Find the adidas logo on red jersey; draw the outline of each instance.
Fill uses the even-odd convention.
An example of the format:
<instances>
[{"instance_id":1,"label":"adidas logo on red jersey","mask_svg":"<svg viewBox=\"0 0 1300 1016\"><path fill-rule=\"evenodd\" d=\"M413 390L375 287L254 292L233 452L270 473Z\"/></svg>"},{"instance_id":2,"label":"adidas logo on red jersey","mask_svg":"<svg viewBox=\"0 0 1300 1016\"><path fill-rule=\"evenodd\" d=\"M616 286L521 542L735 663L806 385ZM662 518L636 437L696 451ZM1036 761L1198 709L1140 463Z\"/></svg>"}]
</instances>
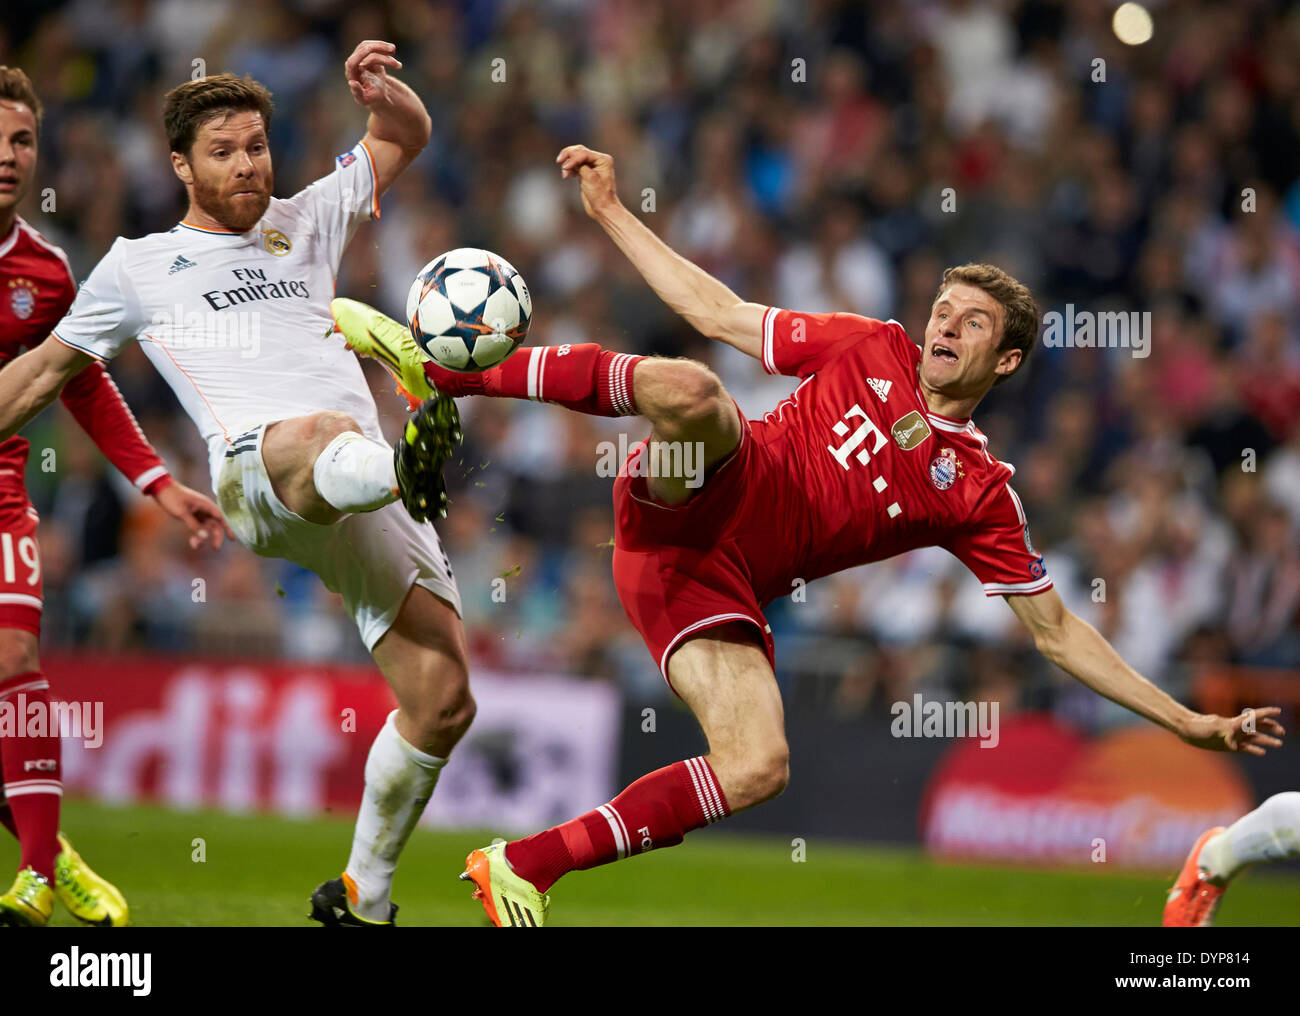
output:
<instances>
[{"instance_id":1,"label":"adidas logo on red jersey","mask_svg":"<svg viewBox=\"0 0 1300 1016\"><path fill-rule=\"evenodd\" d=\"M868 378L867 383L881 400L883 402L887 402L889 392L892 387L892 381L875 378Z\"/></svg>"}]
</instances>

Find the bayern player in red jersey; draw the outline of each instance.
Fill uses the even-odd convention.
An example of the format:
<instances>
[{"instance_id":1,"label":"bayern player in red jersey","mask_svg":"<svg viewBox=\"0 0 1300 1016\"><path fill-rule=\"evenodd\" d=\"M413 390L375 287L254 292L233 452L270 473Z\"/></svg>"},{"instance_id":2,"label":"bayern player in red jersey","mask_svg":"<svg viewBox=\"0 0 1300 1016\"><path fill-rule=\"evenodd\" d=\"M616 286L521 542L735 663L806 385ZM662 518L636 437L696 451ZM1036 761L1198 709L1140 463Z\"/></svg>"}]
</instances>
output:
<instances>
[{"instance_id":1,"label":"bayern player in red jersey","mask_svg":"<svg viewBox=\"0 0 1300 1016\"><path fill-rule=\"evenodd\" d=\"M1038 333L1039 312L1028 289L992 265L968 265L946 271L920 347L898 325L848 314L805 314L747 303L659 240L616 197L612 157L573 145L557 157L564 176L578 175L584 206L666 303L701 332L760 359L766 371L803 378L795 392L760 420L746 420L712 371L696 361L615 354L592 344L529 348L482 374L458 374L425 362L423 374L441 392L535 399L598 415L643 415L652 422L651 436L631 453L614 487L616 526L613 571L619 598L674 692L692 709L707 737L710 753L651 772L598 809L537 835L471 852L465 873L496 926L542 925L552 883L567 873L680 842L686 833L775 797L787 786L788 754L770 630L761 608L806 581L923 546L945 546L976 574L988 595L1003 595L1045 655L1089 687L1202 748L1259 754L1280 743L1276 706L1229 718L1191 712L1130 668L1097 631L1065 609L1032 545L1021 504L1008 483L1014 469L994 457L969 415L985 394L1020 368ZM687 444L702 448L703 483L680 468ZM414 345L408 334L380 335L409 362ZM402 329L371 311L369 329ZM398 375L409 386L414 373L406 361Z\"/></svg>"},{"instance_id":2,"label":"bayern player in red jersey","mask_svg":"<svg viewBox=\"0 0 1300 1016\"><path fill-rule=\"evenodd\" d=\"M45 925L56 894L75 916L88 923L114 926L127 923L127 905L116 889L89 869L59 832L61 757L59 734L46 726L26 725L21 736L0 734L0 768L5 792L0 797L0 823L18 838L22 850L14 887L0 897L0 925ZM71 306L77 288L65 255L16 214L34 176L42 106L23 71L0 66L0 365L42 342ZM15 436L0 443L0 703L49 714L50 689L40 669L38 649L42 603L42 580L37 535L38 518L28 499L24 481L29 442ZM191 547L221 545L226 526L219 510L208 498L174 481L148 442L102 364L93 363L65 386L62 401L108 459L139 488L191 529Z\"/></svg>"}]
</instances>

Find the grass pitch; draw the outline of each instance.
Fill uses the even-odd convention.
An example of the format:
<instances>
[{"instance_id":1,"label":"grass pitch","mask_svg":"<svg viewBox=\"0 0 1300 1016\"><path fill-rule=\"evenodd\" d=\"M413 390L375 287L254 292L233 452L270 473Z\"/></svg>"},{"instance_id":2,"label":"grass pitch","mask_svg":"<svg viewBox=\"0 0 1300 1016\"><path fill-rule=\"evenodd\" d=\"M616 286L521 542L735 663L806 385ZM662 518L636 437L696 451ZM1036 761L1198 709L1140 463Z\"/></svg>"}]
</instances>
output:
<instances>
[{"instance_id":1,"label":"grass pitch","mask_svg":"<svg viewBox=\"0 0 1300 1016\"><path fill-rule=\"evenodd\" d=\"M915 850L808 841L804 862L794 862L789 841L701 831L680 846L566 877L552 891L551 926L848 925L911 926L1060 925L1159 926L1165 891L1173 877L1123 875L1102 869L1070 871L937 864ZM338 875L348 855L353 816L313 820L169 811L151 807L116 808L69 800L64 803L63 828L90 865L121 887L132 908L132 924L144 926L310 926L307 898L316 883ZM394 888L401 926L485 926L484 912L458 877L467 851L489 842L494 833L419 831L415 833L403 857ZM1300 879L1289 872L1257 869L1244 874L1227 894L1219 912L1219 926L1300 924ZM0 839L0 872L17 866L17 845L7 835ZM53 925L77 923L59 907Z\"/></svg>"}]
</instances>

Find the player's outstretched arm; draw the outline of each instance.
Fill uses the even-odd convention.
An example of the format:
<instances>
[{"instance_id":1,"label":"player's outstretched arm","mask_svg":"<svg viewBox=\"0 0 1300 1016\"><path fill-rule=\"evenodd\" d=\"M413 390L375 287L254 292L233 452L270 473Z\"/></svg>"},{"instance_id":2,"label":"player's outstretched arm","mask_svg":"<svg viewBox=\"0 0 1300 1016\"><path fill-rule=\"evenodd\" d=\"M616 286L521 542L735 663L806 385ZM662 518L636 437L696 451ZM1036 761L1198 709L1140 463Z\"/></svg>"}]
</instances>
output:
<instances>
[{"instance_id":1,"label":"player's outstretched arm","mask_svg":"<svg viewBox=\"0 0 1300 1016\"><path fill-rule=\"evenodd\" d=\"M50 337L35 348L21 355L0 370L0 441L12 436L54 400L68 381L92 362L92 357Z\"/></svg>"},{"instance_id":2,"label":"player's outstretched arm","mask_svg":"<svg viewBox=\"0 0 1300 1016\"><path fill-rule=\"evenodd\" d=\"M578 175L584 207L590 217L600 224L656 293L670 307L704 335L726 343L754 357L762 358L762 322L766 306L743 301L728 287L674 251L623 205L617 196L612 156L575 144L562 150L557 157L564 178Z\"/></svg>"},{"instance_id":3,"label":"player's outstretched arm","mask_svg":"<svg viewBox=\"0 0 1300 1016\"><path fill-rule=\"evenodd\" d=\"M374 40L360 42L346 62L345 70L348 83L355 100L370 111L364 141L374 160L377 194L382 194L428 143L431 132L431 119L422 101L408 86L387 74L387 68L401 69L402 65L394 55L396 48L392 43Z\"/></svg>"},{"instance_id":4,"label":"player's outstretched arm","mask_svg":"<svg viewBox=\"0 0 1300 1016\"><path fill-rule=\"evenodd\" d=\"M1091 689L1177 734L1191 745L1212 750L1233 751L1264 755L1266 747L1280 747L1284 728L1272 718L1282 711L1276 707L1255 708L1239 716L1227 718L1209 714L1200 714L1188 709L1129 667L1104 637L1096 629L1066 609L1054 588L1032 596L1005 596L1008 603L1033 636L1038 651Z\"/></svg>"}]
</instances>

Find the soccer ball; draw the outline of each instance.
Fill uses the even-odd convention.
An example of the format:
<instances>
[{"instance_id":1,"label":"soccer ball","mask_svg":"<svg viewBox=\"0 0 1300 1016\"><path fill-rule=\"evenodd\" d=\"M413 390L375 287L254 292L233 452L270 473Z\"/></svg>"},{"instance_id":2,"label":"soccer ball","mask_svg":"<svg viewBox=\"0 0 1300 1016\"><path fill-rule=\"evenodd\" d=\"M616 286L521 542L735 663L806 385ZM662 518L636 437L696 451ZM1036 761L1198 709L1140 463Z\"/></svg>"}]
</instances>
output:
<instances>
[{"instance_id":1,"label":"soccer ball","mask_svg":"<svg viewBox=\"0 0 1300 1016\"><path fill-rule=\"evenodd\" d=\"M489 251L475 248L458 248L436 257L421 270L410 289L405 310L413 338L436 364L457 372L478 372L502 362L525 340L531 317L531 298L524 280L508 262Z\"/></svg>"}]
</instances>

